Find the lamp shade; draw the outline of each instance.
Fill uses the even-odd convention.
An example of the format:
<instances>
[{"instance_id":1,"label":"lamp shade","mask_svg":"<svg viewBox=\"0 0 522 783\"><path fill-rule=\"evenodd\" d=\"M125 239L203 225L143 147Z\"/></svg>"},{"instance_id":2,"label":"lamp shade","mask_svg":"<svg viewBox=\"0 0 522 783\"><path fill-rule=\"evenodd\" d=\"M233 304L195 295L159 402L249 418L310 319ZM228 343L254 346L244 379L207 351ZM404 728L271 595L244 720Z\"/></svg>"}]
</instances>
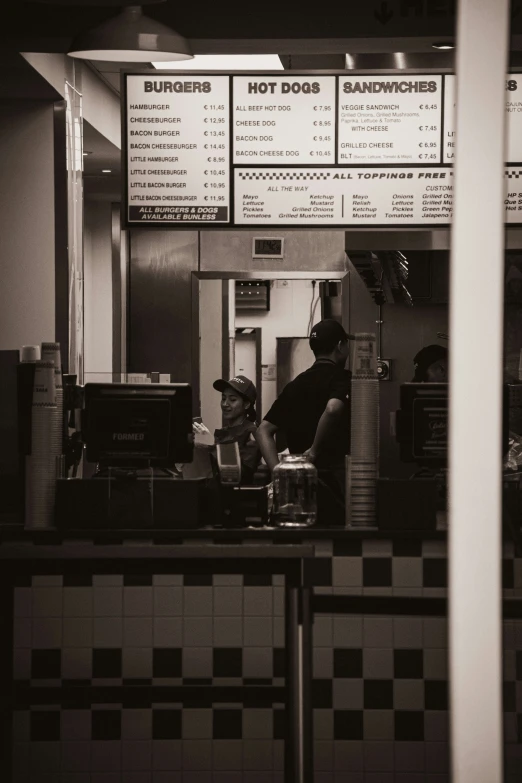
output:
<instances>
[{"instance_id":1,"label":"lamp shade","mask_svg":"<svg viewBox=\"0 0 522 783\"><path fill-rule=\"evenodd\" d=\"M184 37L162 24L144 15L140 6L131 6L122 10L121 13L98 26L80 34L73 42L68 52L70 56L82 59L121 62L140 62L185 60L193 57L188 41Z\"/></svg>"}]
</instances>

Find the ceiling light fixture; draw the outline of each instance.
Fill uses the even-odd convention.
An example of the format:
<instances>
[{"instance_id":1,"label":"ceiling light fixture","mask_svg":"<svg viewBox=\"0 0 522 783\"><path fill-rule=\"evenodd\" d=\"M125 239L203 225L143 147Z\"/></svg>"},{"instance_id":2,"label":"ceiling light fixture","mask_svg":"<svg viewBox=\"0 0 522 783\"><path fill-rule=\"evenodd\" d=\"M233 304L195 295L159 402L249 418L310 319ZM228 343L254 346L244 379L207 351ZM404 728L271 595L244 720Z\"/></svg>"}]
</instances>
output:
<instances>
[{"instance_id":1,"label":"ceiling light fixture","mask_svg":"<svg viewBox=\"0 0 522 783\"><path fill-rule=\"evenodd\" d=\"M449 42L437 42L439 43L434 43L432 44L432 48L439 50L452 50L456 47L453 43Z\"/></svg>"},{"instance_id":2,"label":"ceiling light fixture","mask_svg":"<svg viewBox=\"0 0 522 783\"><path fill-rule=\"evenodd\" d=\"M112 170L108 169L104 169L103 168L102 173L112 173Z\"/></svg>"},{"instance_id":3,"label":"ceiling light fixture","mask_svg":"<svg viewBox=\"0 0 522 783\"><path fill-rule=\"evenodd\" d=\"M172 62L158 62L152 61L152 65L157 69L174 69L179 68L185 70L200 69L205 71L212 70L222 70L226 71L239 70L284 70L282 62L278 55L270 54L255 54L205 55L197 54L192 61L180 63Z\"/></svg>"},{"instance_id":4,"label":"ceiling light fixture","mask_svg":"<svg viewBox=\"0 0 522 783\"><path fill-rule=\"evenodd\" d=\"M125 8L117 15L97 26L78 35L67 53L72 57L97 61L128 62L175 61L192 59L193 55L187 40L172 29L144 15L140 5L134 5Z\"/></svg>"}]
</instances>

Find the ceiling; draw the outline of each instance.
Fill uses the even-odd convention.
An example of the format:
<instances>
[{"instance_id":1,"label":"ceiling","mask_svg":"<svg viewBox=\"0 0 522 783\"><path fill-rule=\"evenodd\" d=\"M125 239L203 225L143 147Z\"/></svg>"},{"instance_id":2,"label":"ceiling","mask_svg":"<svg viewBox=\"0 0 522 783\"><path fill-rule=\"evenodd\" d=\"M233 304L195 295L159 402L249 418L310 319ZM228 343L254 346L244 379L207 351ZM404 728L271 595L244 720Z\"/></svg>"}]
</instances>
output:
<instances>
[{"instance_id":1,"label":"ceiling","mask_svg":"<svg viewBox=\"0 0 522 783\"><path fill-rule=\"evenodd\" d=\"M182 3L177 0L167 0L149 5L145 10L146 14L178 31L190 40L194 53L238 53L259 52L287 54L296 53L393 52L430 51L434 41L454 36L456 0L344 0L342 5L331 0L323 0L319 9L315 6L297 6L294 0L267 1L260 4L246 3L235 0L223 3L200 0L190 3ZM37 52L65 52L76 34L103 21L119 11L114 5L132 5L132 0L18 0L2 10L2 26L0 32L0 48ZM513 50L522 50L522 0L513 0L512 17Z\"/></svg>"}]
</instances>

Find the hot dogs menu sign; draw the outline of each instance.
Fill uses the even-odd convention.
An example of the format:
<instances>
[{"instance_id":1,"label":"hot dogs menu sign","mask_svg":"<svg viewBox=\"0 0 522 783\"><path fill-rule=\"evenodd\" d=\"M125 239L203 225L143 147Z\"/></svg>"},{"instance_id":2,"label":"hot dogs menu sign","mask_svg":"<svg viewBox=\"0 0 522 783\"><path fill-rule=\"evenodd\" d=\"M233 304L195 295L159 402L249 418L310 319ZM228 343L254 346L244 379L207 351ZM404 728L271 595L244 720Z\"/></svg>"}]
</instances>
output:
<instances>
[{"instance_id":1,"label":"hot dogs menu sign","mask_svg":"<svg viewBox=\"0 0 522 783\"><path fill-rule=\"evenodd\" d=\"M124 105L123 142L125 169L124 193L126 224L181 227L199 226L354 227L430 227L450 225L453 205L453 163L456 137L454 121L455 85L454 76L406 74L394 75L268 73L235 75L161 72L124 75ZM505 197L506 223L522 224L522 76L512 75L506 78L506 107L508 131Z\"/></svg>"}]
</instances>

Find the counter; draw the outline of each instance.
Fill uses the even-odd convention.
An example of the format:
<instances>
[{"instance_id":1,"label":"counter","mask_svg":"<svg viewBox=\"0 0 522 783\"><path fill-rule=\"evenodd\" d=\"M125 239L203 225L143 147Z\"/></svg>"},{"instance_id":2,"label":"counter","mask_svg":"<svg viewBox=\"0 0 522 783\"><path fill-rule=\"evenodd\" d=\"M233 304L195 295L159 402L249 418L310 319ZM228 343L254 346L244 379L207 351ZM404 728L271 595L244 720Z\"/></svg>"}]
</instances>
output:
<instances>
[{"instance_id":1,"label":"counter","mask_svg":"<svg viewBox=\"0 0 522 783\"><path fill-rule=\"evenodd\" d=\"M284 578L262 564L274 545L313 547L313 558L305 559L303 583L313 587L313 674L312 689L315 781L333 783L347 778L362 783L378 780L449 782L448 755L446 584L446 535L443 531L313 530L300 531L207 529L161 533L97 533L73 544L90 547L125 546L140 554L145 550L166 552L172 547L220 546L235 554L252 545L261 553L260 565L241 575L235 565L231 573L144 573L137 559L130 570L118 563L89 579L69 568L30 578L20 572L15 586L13 667L19 695L42 687L40 704L17 701L14 724L15 772L38 764L51 781L54 770L90 774L97 783L110 774L141 783L183 779L200 782L283 781L285 727L283 704L261 699L261 688L270 689L265 695L282 699L285 671ZM522 768L522 752L516 724L522 714L522 695L517 687L517 659L522 653L522 563L508 540L504 546L505 619L504 668L505 755L507 780L514 781ZM82 683L87 687L114 687L112 704L84 703L74 689ZM184 704L177 686L195 687L212 685L215 699L204 701L192 691ZM145 690L158 685L171 687L162 703L151 701ZM36 542L60 546L64 536L54 533L32 536ZM67 686L67 700L58 703L51 698L55 686ZM20 539L20 531L3 530L3 541ZM114 723L100 724L100 714L108 710ZM45 714L46 730L35 718L35 710ZM165 708L175 723L163 725ZM228 694L238 702L220 701Z\"/></svg>"}]
</instances>

